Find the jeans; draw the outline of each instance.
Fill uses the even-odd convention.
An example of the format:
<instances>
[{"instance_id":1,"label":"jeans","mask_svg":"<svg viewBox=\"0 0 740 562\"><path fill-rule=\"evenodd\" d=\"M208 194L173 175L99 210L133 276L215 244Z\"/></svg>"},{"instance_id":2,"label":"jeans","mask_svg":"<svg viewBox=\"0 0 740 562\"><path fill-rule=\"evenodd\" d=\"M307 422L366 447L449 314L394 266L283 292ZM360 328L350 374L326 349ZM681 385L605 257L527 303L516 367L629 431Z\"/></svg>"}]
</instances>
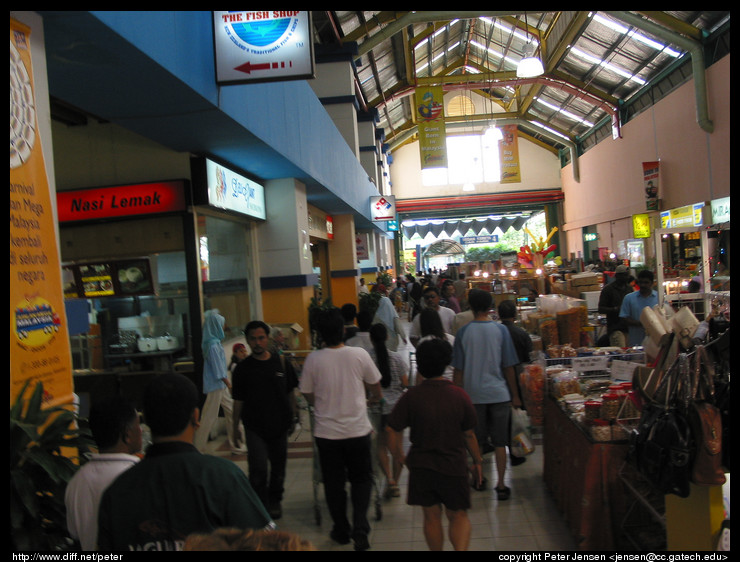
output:
<instances>
[{"instance_id":1,"label":"jeans","mask_svg":"<svg viewBox=\"0 0 740 562\"><path fill-rule=\"evenodd\" d=\"M321 470L327 504L334 526L334 531L339 534L355 537L359 535L367 535L371 529L367 517L374 477L372 464L371 435L361 437L337 440L315 438L321 466ZM344 486L347 480L350 480L353 523L351 527L347 515L347 494Z\"/></svg>"},{"instance_id":2,"label":"jeans","mask_svg":"<svg viewBox=\"0 0 740 562\"><path fill-rule=\"evenodd\" d=\"M273 438L265 438L250 429L245 429L250 483L252 487L268 510L272 504L281 502L283 497L287 458L287 432Z\"/></svg>"}]
</instances>

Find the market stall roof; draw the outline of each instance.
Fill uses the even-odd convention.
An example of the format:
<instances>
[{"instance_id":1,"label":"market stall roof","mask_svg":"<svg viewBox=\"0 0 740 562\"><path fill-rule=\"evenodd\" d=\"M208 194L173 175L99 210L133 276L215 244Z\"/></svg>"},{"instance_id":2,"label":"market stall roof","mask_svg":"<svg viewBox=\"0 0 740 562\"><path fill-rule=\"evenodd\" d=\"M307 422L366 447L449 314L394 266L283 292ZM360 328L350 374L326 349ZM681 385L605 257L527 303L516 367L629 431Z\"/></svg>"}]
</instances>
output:
<instances>
[{"instance_id":1,"label":"market stall roof","mask_svg":"<svg viewBox=\"0 0 740 562\"><path fill-rule=\"evenodd\" d=\"M453 240L447 239L442 239L431 244L423 250L424 257L448 255L464 255L465 251L461 245Z\"/></svg>"},{"instance_id":2,"label":"market stall roof","mask_svg":"<svg viewBox=\"0 0 740 562\"><path fill-rule=\"evenodd\" d=\"M516 230L521 230L529 219L529 216L521 215L520 216L504 217L489 217L484 219L466 220L451 220L435 223L431 222L424 224L403 225L402 229L403 233L406 238L411 239L416 233L423 239L430 231L437 239L443 232L449 236L454 235L457 231L462 237L472 231L477 237L484 229L491 234L499 227L503 233L512 228Z\"/></svg>"}]
</instances>

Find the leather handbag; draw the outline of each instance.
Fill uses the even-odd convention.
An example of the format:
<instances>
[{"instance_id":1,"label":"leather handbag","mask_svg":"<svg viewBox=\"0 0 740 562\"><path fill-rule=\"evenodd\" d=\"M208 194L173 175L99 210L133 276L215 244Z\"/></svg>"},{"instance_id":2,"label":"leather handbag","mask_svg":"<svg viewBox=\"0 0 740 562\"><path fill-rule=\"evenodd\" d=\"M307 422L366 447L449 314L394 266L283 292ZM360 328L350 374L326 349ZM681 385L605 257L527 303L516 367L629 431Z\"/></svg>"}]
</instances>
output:
<instances>
[{"instance_id":1,"label":"leather handbag","mask_svg":"<svg viewBox=\"0 0 740 562\"><path fill-rule=\"evenodd\" d=\"M714 403L714 371L713 366L708 357L704 346L697 346L693 359L692 401L689 418L695 444L695 448L691 474L691 481L698 485L707 486L723 485L726 480L722 466L722 425L721 412Z\"/></svg>"},{"instance_id":2,"label":"leather handbag","mask_svg":"<svg viewBox=\"0 0 740 562\"><path fill-rule=\"evenodd\" d=\"M690 381L689 359L685 354L681 354L665 374L655 394L655 399L644 405L637 428L632 431L630 437L630 456L638 470L657 491L664 494L674 494L680 497L688 497L690 490L690 481L692 462L691 430L687 416Z\"/></svg>"}]
</instances>

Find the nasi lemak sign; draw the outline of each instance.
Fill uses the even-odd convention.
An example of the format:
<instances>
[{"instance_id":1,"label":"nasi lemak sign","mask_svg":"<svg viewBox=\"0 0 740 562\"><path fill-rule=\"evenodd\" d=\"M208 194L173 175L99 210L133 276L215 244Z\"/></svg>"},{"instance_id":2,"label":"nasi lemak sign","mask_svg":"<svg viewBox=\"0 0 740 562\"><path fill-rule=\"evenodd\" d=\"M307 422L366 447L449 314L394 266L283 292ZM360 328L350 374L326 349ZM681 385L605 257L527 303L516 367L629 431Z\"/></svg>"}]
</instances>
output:
<instances>
[{"instance_id":1,"label":"nasi lemak sign","mask_svg":"<svg viewBox=\"0 0 740 562\"><path fill-rule=\"evenodd\" d=\"M213 11L214 42L216 65L216 81L220 84L286 80L314 78L315 73L311 19L310 11Z\"/></svg>"}]
</instances>

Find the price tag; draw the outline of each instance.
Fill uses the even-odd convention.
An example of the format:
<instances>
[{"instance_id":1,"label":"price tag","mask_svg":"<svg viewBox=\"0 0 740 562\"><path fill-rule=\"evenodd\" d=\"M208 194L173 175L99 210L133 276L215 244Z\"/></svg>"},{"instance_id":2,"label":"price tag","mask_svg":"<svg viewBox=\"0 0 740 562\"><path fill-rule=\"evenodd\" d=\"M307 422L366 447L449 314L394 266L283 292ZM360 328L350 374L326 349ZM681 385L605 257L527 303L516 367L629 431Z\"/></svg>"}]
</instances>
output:
<instances>
[{"instance_id":1,"label":"price tag","mask_svg":"<svg viewBox=\"0 0 740 562\"><path fill-rule=\"evenodd\" d=\"M573 369L580 372L597 371L605 371L608 367L608 356L605 355L601 356L577 357L572 358L571 363Z\"/></svg>"},{"instance_id":2,"label":"price tag","mask_svg":"<svg viewBox=\"0 0 740 562\"><path fill-rule=\"evenodd\" d=\"M611 363L611 379L615 381L632 381L635 368L642 365L638 363L629 361L616 360Z\"/></svg>"}]
</instances>

